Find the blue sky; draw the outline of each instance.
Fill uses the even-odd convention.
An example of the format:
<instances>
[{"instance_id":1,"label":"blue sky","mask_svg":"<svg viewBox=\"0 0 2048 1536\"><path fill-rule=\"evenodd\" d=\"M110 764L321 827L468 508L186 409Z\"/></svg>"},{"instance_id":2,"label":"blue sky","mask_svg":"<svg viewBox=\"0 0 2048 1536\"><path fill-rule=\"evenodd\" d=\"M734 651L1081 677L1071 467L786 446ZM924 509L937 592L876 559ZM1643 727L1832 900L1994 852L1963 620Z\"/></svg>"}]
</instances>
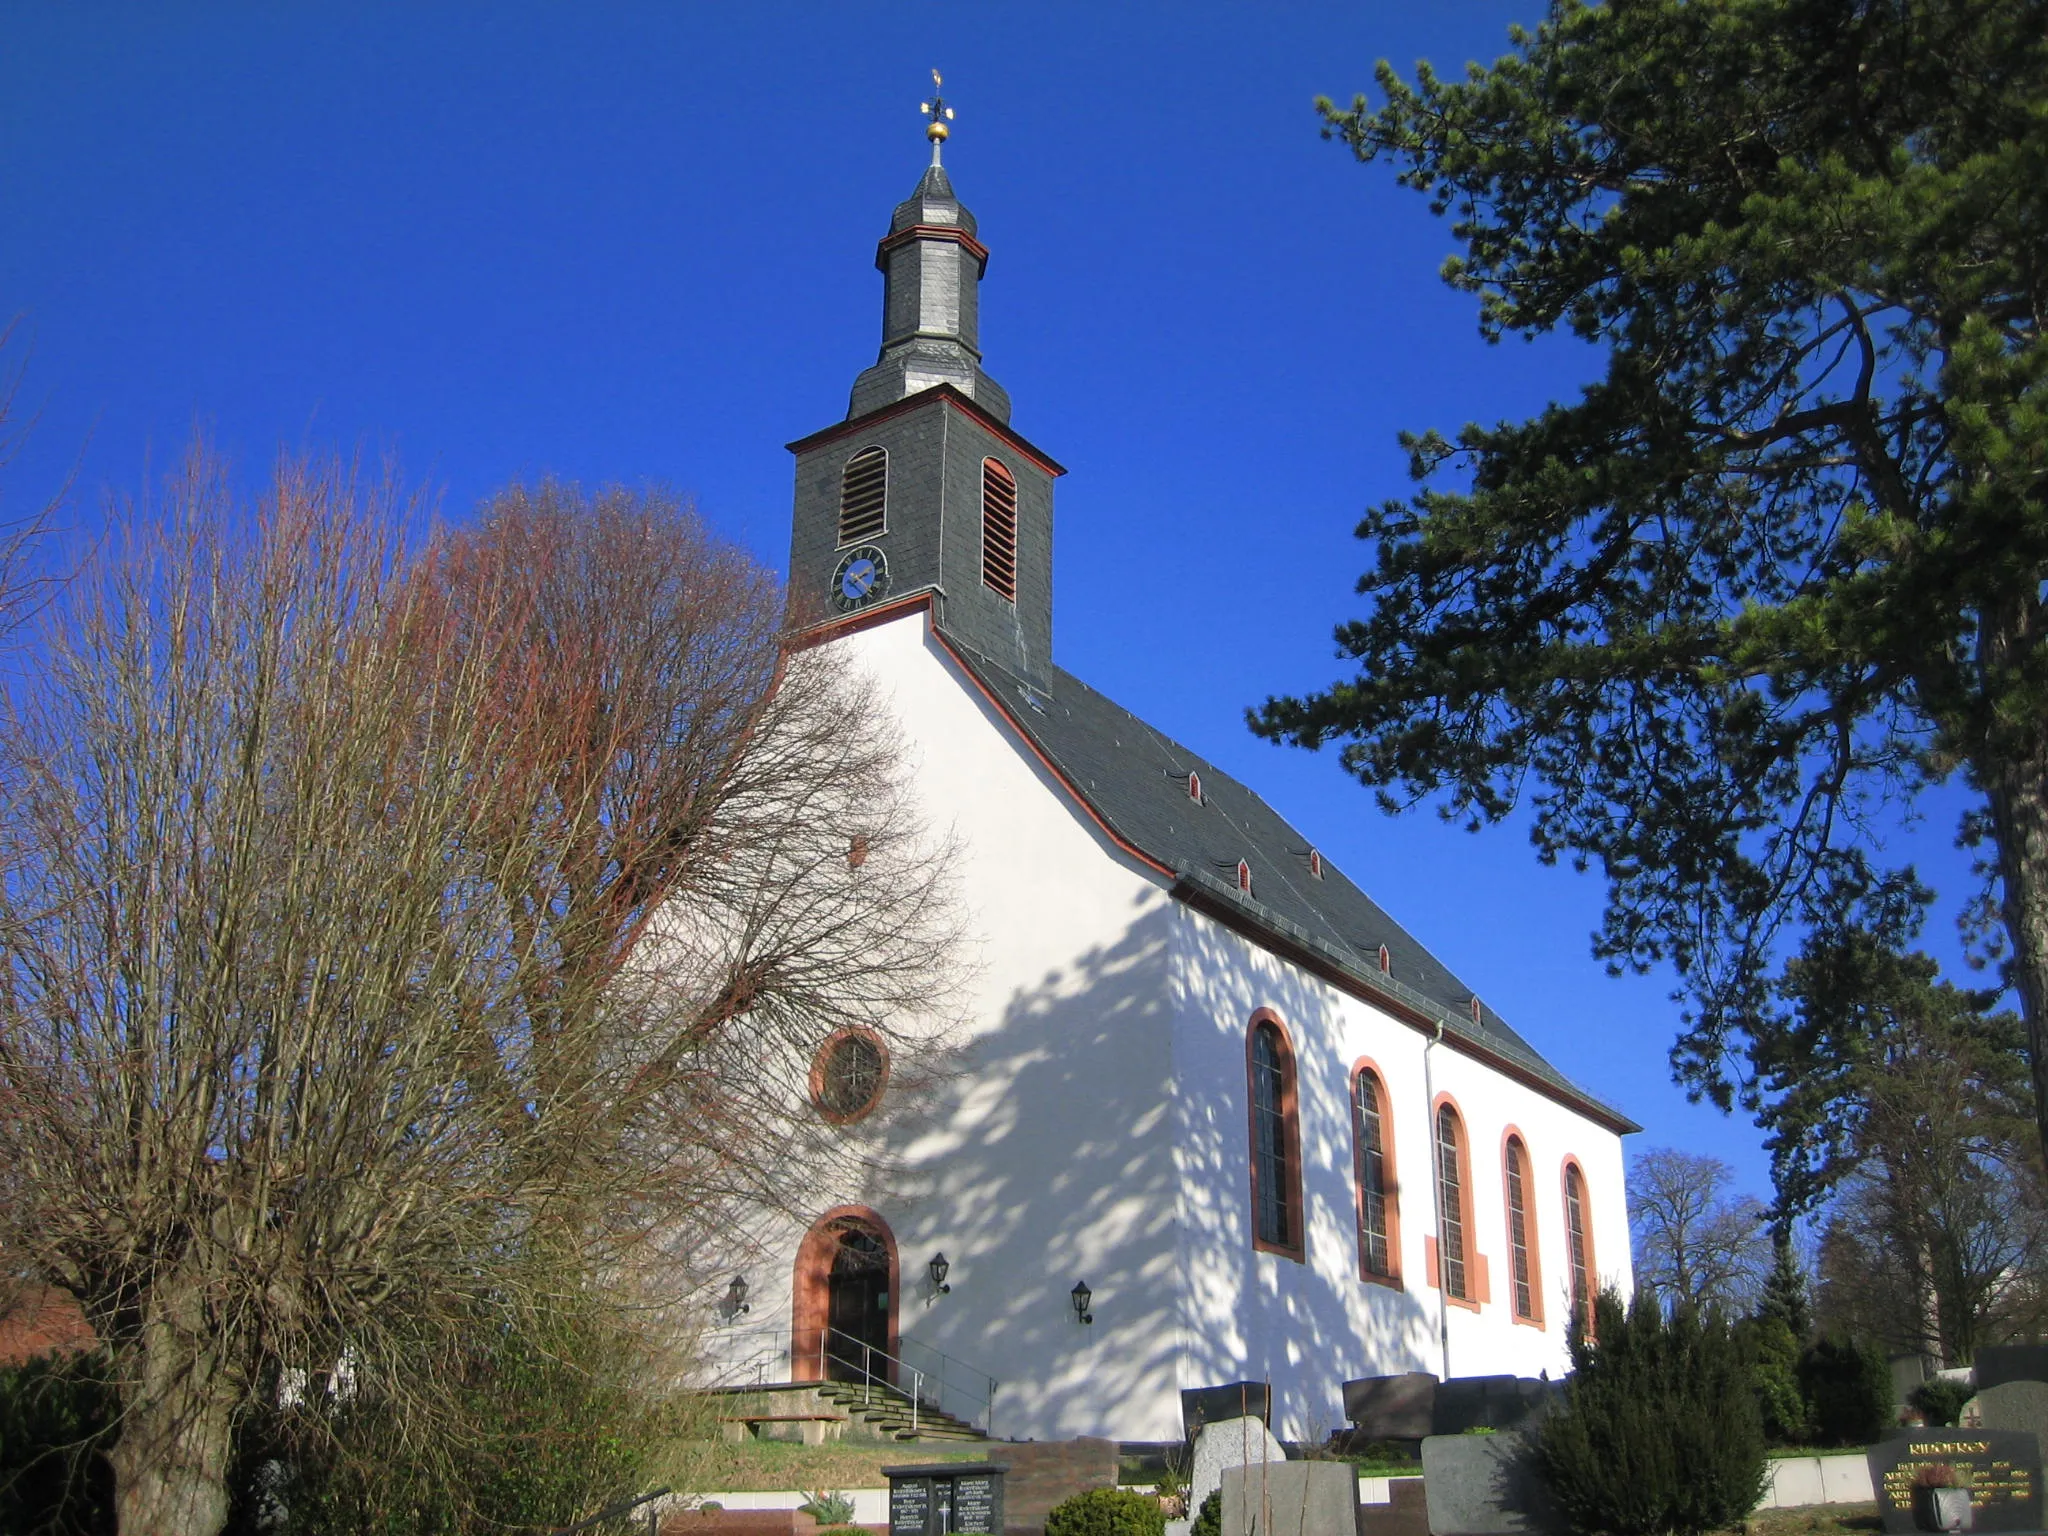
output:
<instances>
[{"instance_id":1,"label":"blue sky","mask_svg":"<svg viewBox=\"0 0 2048 1536\"><path fill-rule=\"evenodd\" d=\"M1364 506L1407 490L1397 430L1527 415L1589 375L1593 358L1571 342L1482 344L1471 303L1436 280L1451 238L1418 197L1319 137L1311 99L1366 90L1376 58L1453 70L1504 51L1509 23L1541 13L1539 1L1274 6L846 3L803 5L10 7L0 59L0 316L14 313L33 432L0 487L15 512L72 477L64 523L89 536L110 492L135 492L201 428L252 473L282 446L390 452L457 517L506 480L540 475L676 486L720 529L782 566L792 469L783 444L841 418L852 376L875 357L881 288L872 248L927 158L917 108L937 64L959 114L946 162L992 253L982 297L984 363L1014 397L1014 426L1070 467L1057 492L1055 648L1061 663L1260 790L1567 1072L1647 1126L1638 1141L1725 1156L1755 1193L1769 1192L1755 1129L1683 1100L1664 1064L1678 1021L1666 977L1610 979L1588 953L1602 893L1596 879L1539 867L1519 827L1464 834L1424 810L1389 818L1333 762L1251 739L1244 706L1336 676L1330 638L1366 553L1349 534ZM1949 807L1895 839L1948 896L1968 891ZM1958 946L1939 918L1929 945L1952 964Z\"/></svg>"}]
</instances>

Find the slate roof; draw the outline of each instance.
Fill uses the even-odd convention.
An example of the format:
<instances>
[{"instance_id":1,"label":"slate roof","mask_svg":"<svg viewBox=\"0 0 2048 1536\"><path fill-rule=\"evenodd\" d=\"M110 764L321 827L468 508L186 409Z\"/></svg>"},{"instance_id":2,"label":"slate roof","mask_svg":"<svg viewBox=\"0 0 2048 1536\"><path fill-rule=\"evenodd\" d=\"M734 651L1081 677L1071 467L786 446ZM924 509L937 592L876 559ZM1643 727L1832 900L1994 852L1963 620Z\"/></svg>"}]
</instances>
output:
<instances>
[{"instance_id":1,"label":"slate roof","mask_svg":"<svg viewBox=\"0 0 2048 1536\"><path fill-rule=\"evenodd\" d=\"M943 630L945 644L1114 835L1174 872L1178 889L1199 904L1289 943L1360 989L1385 998L1399 1011L1442 1023L1445 1034L1501 1062L1618 1131L1633 1132L1641 1127L1567 1079L1482 1001L1476 1023L1472 1011L1474 992L1325 857L1320 879L1310 873L1311 843L1251 790L1070 674L1051 666L1042 682L1022 678ZM1253 890L1248 898L1237 887L1238 860L1250 864ZM1198 773L1204 801L1197 805L1188 794L1188 774ZM1391 956L1391 975L1381 973L1378 952L1384 944Z\"/></svg>"}]
</instances>

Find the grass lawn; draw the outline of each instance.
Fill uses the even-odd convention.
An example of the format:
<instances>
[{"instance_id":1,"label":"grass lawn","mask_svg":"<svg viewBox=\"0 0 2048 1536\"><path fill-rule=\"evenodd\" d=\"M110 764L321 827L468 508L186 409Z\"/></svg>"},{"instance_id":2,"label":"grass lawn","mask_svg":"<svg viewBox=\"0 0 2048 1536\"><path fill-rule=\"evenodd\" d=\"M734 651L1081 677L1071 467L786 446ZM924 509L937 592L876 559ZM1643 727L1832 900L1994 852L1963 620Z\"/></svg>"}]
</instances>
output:
<instances>
[{"instance_id":1,"label":"grass lawn","mask_svg":"<svg viewBox=\"0 0 2048 1536\"><path fill-rule=\"evenodd\" d=\"M881 1467L945 1461L968 1461L1000 1457L1000 1445L901 1444L886 1446L841 1442L814 1448L772 1441L750 1441L739 1444L691 1440L676 1447L673 1477L674 1486L694 1492L797 1490L811 1492L887 1486Z\"/></svg>"},{"instance_id":2,"label":"grass lawn","mask_svg":"<svg viewBox=\"0 0 2048 1536\"><path fill-rule=\"evenodd\" d=\"M1874 1502L1762 1510L1755 1513L1739 1529L1746 1536L1866 1536L1881 1531L1882 1525Z\"/></svg>"}]
</instances>

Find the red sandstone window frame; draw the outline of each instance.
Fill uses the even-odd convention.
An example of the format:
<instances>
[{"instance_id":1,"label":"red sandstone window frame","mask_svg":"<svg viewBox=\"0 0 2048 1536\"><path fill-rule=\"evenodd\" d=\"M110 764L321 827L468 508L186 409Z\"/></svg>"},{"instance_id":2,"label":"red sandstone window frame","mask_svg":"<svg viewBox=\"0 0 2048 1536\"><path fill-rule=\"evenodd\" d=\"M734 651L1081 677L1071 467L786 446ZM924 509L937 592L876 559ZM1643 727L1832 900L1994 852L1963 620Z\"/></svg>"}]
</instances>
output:
<instances>
[{"instance_id":1,"label":"red sandstone window frame","mask_svg":"<svg viewBox=\"0 0 2048 1536\"><path fill-rule=\"evenodd\" d=\"M1512 1123L1503 1132L1501 1143L1502 1197L1509 1265L1508 1278L1510 1313L1514 1323L1544 1329L1539 1233L1540 1229L1531 1196L1533 1164L1526 1136ZM1519 1232L1515 1207L1515 1189L1519 1183L1522 1206ZM1520 1169L1518 1177L1510 1162L1518 1148ZM1517 1256L1521 1258L1527 1274L1517 1274ZM1526 1287L1529 1309L1524 1312L1521 1298Z\"/></svg>"},{"instance_id":2,"label":"red sandstone window frame","mask_svg":"<svg viewBox=\"0 0 2048 1536\"><path fill-rule=\"evenodd\" d=\"M1562 1162L1561 1179L1566 1247L1568 1315L1582 1322L1587 1336L1592 1338L1594 1330L1594 1301L1598 1293L1598 1271L1596 1265L1593 1222L1590 1213L1590 1184L1576 1155L1567 1155ZM1575 1203L1580 1214L1576 1232L1572 1217ZM1575 1201L1573 1186L1574 1179L1578 1187Z\"/></svg>"},{"instance_id":3,"label":"red sandstone window frame","mask_svg":"<svg viewBox=\"0 0 2048 1536\"><path fill-rule=\"evenodd\" d=\"M1477 1248L1470 1152L1471 1138L1468 1119L1452 1094L1440 1092L1431 1104L1429 1136L1439 1222L1448 1214L1458 1223L1464 1280L1464 1295L1453 1294L1447 1286L1441 1246L1442 1229L1425 1239L1425 1255L1428 1285L1440 1291L1449 1305L1477 1312L1491 1299L1487 1261ZM1458 1129L1454 1163L1458 1184L1455 1213L1446 1213L1441 1132L1442 1116L1448 1109Z\"/></svg>"},{"instance_id":4,"label":"red sandstone window frame","mask_svg":"<svg viewBox=\"0 0 2048 1536\"><path fill-rule=\"evenodd\" d=\"M1349 1098L1353 1135L1359 1277L1363 1282L1405 1291L1401 1265L1399 1193L1391 1099L1382 1070L1374 1060L1362 1057L1353 1066L1349 1081ZM1381 1205L1387 1263L1384 1273L1371 1266L1367 1234L1367 1190L1363 1116L1360 1111L1358 1092L1361 1081L1370 1081L1376 1093L1380 1137Z\"/></svg>"},{"instance_id":5,"label":"red sandstone window frame","mask_svg":"<svg viewBox=\"0 0 2048 1536\"><path fill-rule=\"evenodd\" d=\"M982 579L985 586L1007 602L1015 604L1017 588L1018 487L1014 474L998 459L986 456L982 461Z\"/></svg>"},{"instance_id":6,"label":"red sandstone window frame","mask_svg":"<svg viewBox=\"0 0 2048 1536\"><path fill-rule=\"evenodd\" d=\"M836 1030L824 1040L813 1054L808 1075L809 1096L816 1112L831 1125L840 1126L855 1124L867 1118L878 1110L887 1092L891 1071L891 1057L886 1040L872 1029L849 1025ZM865 1105L853 1112L839 1112L827 1107L824 1095L826 1063L833 1050L841 1043L852 1038L864 1039L877 1050L880 1060L879 1073L874 1093Z\"/></svg>"},{"instance_id":7,"label":"red sandstone window frame","mask_svg":"<svg viewBox=\"0 0 2048 1536\"><path fill-rule=\"evenodd\" d=\"M1280 1016L1269 1008L1260 1008L1251 1015L1245 1035L1246 1062L1249 1202L1250 1227L1254 1251L1271 1253L1304 1264L1306 1255L1296 1061L1289 1031ZM1284 1165L1279 1178L1283 1242L1262 1237L1260 1178L1260 1111L1256 1043L1265 1028L1278 1043L1275 1115L1279 1123L1279 1146Z\"/></svg>"}]
</instances>

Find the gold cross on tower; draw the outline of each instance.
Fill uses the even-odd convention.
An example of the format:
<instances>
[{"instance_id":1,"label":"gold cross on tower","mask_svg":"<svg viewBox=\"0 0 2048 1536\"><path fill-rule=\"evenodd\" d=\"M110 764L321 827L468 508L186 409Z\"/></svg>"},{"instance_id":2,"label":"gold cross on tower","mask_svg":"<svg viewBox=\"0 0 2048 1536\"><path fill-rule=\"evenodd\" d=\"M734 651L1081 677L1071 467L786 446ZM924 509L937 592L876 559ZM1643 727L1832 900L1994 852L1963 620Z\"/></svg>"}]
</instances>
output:
<instances>
[{"instance_id":1,"label":"gold cross on tower","mask_svg":"<svg viewBox=\"0 0 2048 1536\"><path fill-rule=\"evenodd\" d=\"M954 112L936 92L942 86L942 77L935 67L931 72L936 93L929 102L920 103L919 111L929 119L926 133L933 146L933 163L937 165L940 161L940 147L950 134L947 124L954 116Z\"/></svg>"}]
</instances>

